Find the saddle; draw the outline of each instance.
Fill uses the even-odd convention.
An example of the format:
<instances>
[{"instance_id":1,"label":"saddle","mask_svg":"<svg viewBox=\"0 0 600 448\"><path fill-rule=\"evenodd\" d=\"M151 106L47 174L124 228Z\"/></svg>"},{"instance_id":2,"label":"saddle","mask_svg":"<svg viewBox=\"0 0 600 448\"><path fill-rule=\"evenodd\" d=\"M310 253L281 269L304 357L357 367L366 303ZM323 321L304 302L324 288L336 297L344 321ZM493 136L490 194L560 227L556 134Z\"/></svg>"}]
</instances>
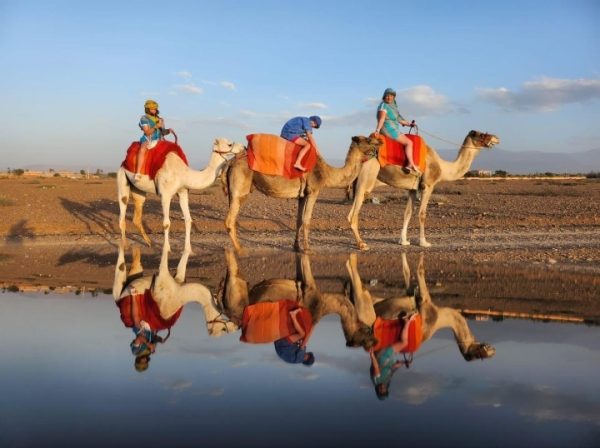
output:
<instances>
[{"instance_id":1,"label":"saddle","mask_svg":"<svg viewBox=\"0 0 600 448\"><path fill-rule=\"evenodd\" d=\"M312 328L312 318L310 312L305 308L300 307L295 300L284 299L273 302L259 302L248 306L244 309L241 326L242 332L239 340L243 342L258 344L272 342L289 336L295 333L296 331L289 315L290 311L299 308L302 310L298 315L298 321L304 329L307 335L306 340Z\"/></svg>"},{"instance_id":2,"label":"saddle","mask_svg":"<svg viewBox=\"0 0 600 448\"><path fill-rule=\"evenodd\" d=\"M382 144L379 149L378 154L378 159L381 167L385 167L387 165L398 165L406 168L408 164L404 147L401 143L382 134L378 136L382 141ZM413 142L413 157L415 164L420 168L421 172L425 172L427 147L424 141L419 135L411 134L403 134Z\"/></svg>"},{"instance_id":3,"label":"saddle","mask_svg":"<svg viewBox=\"0 0 600 448\"><path fill-rule=\"evenodd\" d=\"M270 134L251 134L246 137L248 142L247 149L247 155L248 165L251 170L261 173L261 174L282 176L288 179L295 179L300 177L305 173L293 167L301 147L296 144L276 135ZM308 172L312 170L316 164L317 156L315 148L311 148L301 162Z\"/></svg>"},{"instance_id":4,"label":"saddle","mask_svg":"<svg viewBox=\"0 0 600 448\"><path fill-rule=\"evenodd\" d=\"M167 155L172 152L176 153L187 166L188 162L182 148L177 144L166 140L162 140L157 143L155 147L146 152L144 164L141 168L141 174L147 174L152 180L155 178L156 174L163 164ZM127 151L125 160L121 164L122 167L131 172L135 172L137 158L141 144L136 141L131 144Z\"/></svg>"}]
</instances>

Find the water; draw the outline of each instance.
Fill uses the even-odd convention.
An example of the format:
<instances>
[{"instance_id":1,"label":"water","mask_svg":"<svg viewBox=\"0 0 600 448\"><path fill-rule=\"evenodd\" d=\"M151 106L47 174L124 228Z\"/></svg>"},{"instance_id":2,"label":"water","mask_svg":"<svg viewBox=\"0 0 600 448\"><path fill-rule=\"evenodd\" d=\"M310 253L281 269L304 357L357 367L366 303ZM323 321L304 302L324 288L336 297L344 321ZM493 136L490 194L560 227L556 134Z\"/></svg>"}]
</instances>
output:
<instances>
[{"instance_id":1,"label":"water","mask_svg":"<svg viewBox=\"0 0 600 448\"><path fill-rule=\"evenodd\" d=\"M369 376L369 353L362 348L347 348L339 314L329 313L317 322L308 345L317 359L313 366L284 363L276 354L272 343L252 344L240 342L239 330L216 338L208 335L204 309L196 303L186 304L166 343L159 344L146 371L137 373L129 346L134 334L122 324L114 300L110 295L18 293L0 294L0 360L0 447L92 446L114 447L144 444L155 446L358 446L411 444L415 446L498 446L591 447L600 445L600 327L593 325L542 322L531 320L466 320L467 327L477 341L486 341L496 349L495 357L465 362L450 328L442 328L420 346L409 369L399 369L392 377L388 399L378 400ZM392 281L379 278L377 282L363 281L372 292ZM403 285L396 278L397 291Z\"/></svg>"}]
</instances>

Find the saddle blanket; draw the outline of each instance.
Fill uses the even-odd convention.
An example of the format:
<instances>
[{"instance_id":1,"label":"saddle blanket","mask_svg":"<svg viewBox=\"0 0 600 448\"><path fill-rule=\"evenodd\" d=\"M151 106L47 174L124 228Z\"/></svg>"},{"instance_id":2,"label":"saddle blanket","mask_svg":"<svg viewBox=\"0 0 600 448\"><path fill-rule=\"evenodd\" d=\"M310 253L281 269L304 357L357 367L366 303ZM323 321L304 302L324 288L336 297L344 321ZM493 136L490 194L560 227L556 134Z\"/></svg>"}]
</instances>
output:
<instances>
[{"instance_id":1,"label":"saddle blanket","mask_svg":"<svg viewBox=\"0 0 600 448\"><path fill-rule=\"evenodd\" d=\"M373 329L373 333L378 342L373 348L376 352L391 345L400 340L401 333L405 322L401 319L383 319L377 316ZM423 337L422 328L422 317L418 313L415 318L409 323L408 338L408 346L401 352L408 353L413 353L418 350L422 342Z\"/></svg>"},{"instance_id":2,"label":"saddle blanket","mask_svg":"<svg viewBox=\"0 0 600 448\"><path fill-rule=\"evenodd\" d=\"M131 328L135 325L132 316L132 301L136 300L138 305L141 318L147 322L153 331L158 331L170 328L175 325L181 314L183 308L179 308L172 316L165 318L161 315L158 305L153 297L150 289L146 289L143 294L136 294L135 296L129 295L118 300L116 304L120 311L120 316L123 323L126 327Z\"/></svg>"},{"instance_id":3,"label":"saddle blanket","mask_svg":"<svg viewBox=\"0 0 600 448\"><path fill-rule=\"evenodd\" d=\"M141 169L141 174L147 174L151 180L155 178L156 174L163 164L167 155L172 152L175 152L183 161L187 166L188 163L187 159L181 147L175 143L165 140L161 140L153 149L146 151L145 160ZM128 149L125 160L122 163L122 167L131 172L135 172L137 157L140 146L140 142L133 142Z\"/></svg>"},{"instance_id":4,"label":"saddle blanket","mask_svg":"<svg viewBox=\"0 0 600 448\"><path fill-rule=\"evenodd\" d=\"M407 166L406 154L403 145L397 141L381 134L378 136L383 142L378 151L378 159L381 167L392 164L402 166ZM413 157L415 164L420 168L421 172L425 172L426 162L426 155L427 147L424 141L420 136L413 134L403 134L413 142Z\"/></svg>"},{"instance_id":5,"label":"saddle blanket","mask_svg":"<svg viewBox=\"0 0 600 448\"><path fill-rule=\"evenodd\" d=\"M308 309L299 306L297 302L293 300L285 299L274 302L260 302L247 306L244 310L242 320L242 334L240 337L240 341L248 343L266 343L275 341L289 336L297 332L294 327L289 313L293 310L300 308L301 312L297 315L298 321L306 333L305 341L307 340L312 328L312 317Z\"/></svg>"},{"instance_id":6,"label":"saddle blanket","mask_svg":"<svg viewBox=\"0 0 600 448\"><path fill-rule=\"evenodd\" d=\"M294 179L301 176L303 172L293 167L301 147L291 142L276 135L268 134L251 134L246 137L248 142L247 151L249 169L263 174L283 176L288 179ZM317 160L317 156L315 148L311 148L301 162L308 172L314 168Z\"/></svg>"}]
</instances>

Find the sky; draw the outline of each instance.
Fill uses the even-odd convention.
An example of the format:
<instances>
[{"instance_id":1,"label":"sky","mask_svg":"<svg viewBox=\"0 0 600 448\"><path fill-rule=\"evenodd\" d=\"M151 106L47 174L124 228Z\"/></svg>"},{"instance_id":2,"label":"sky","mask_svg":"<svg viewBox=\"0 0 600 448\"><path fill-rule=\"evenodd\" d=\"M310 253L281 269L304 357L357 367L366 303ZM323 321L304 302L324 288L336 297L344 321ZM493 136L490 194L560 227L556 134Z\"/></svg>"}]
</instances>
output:
<instances>
[{"instance_id":1,"label":"sky","mask_svg":"<svg viewBox=\"0 0 600 448\"><path fill-rule=\"evenodd\" d=\"M388 1L324 0L318 3L262 0L177 1L132 1L0 0L0 98L4 112L0 114L4 137L0 170L37 167L117 170L131 142L140 139L139 121L146 98L158 101L166 126L174 129L192 167L204 168L214 139L220 136L244 143L251 133L279 133L285 121L295 116L321 115L324 124L314 134L326 161L343 161L353 135L368 135L375 129L375 111L385 87L395 88L401 115L416 122L429 145L437 149L457 149L470 129L495 133L500 139L499 148L509 151L537 151L570 153L600 149L600 0L540 1Z\"/></svg>"}]
</instances>

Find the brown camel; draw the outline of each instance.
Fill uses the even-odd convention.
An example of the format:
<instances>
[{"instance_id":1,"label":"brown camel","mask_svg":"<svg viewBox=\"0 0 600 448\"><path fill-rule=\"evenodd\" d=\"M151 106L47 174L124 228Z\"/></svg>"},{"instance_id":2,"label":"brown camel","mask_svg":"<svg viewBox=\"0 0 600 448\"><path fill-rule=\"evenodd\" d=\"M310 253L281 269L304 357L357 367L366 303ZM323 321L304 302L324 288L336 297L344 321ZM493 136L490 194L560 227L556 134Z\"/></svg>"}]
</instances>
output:
<instances>
[{"instance_id":1,"label":"brown camel","mask_svg":"<svg viewBox=\"0 0 600 448\"><path fill-rule=\"evenodd\" d=\"M489 358L495 355L495 348L489 344L478 342L472 333L465 318L458 310L447 307L439 307L433 303L425 279L424 254L420 255L417 274L418 290L417 294L386 298L374 298L368 290L363 287L357 268L357 254L352 254L348 263L348 270L352 279L352 297L360 323L372 327L377 316L386 319L395 319L404 314L415 312L421 313L422 319L423 342L428 341L439 329L450 327L453 333L459 350L466 361ZM410 284L410 272L405 253L401 254L404 279L408 291ZM347 345L356 346L363 345L361 340L350 340Z\"/></svg>"},{"instance_id":2,"label":"brown camel","mask_svg":"<svg viewBox=\"0 0 600 448\"><path fill-rule=\"evenodd\" d=\"M325 315L334 314L339 316L346 339L359 341L363 346L370 347L376 343L370 330L366 325L361 323L356 310L349 298L348 292L327 292L321 291L314 278L312 272L309 255L305 253L296 254L296 279L279 278L266 279L251 287L241 274L234 251L226 249L227 274L217 299L225 315L237 326L241 326L244 309L248 306L260 302L271 302L288 299L296 300L298 304L308 309L311 315L314 327Z\"/></svg>"},{"instance_id":3,"label":"brown camel","mask_svg":"<svg viewBox=\"0 0 600 448\"><path fill-rule=\"evenodd\" d=\"M405 174L399 166L389 164L382 169L377 159L368 160L363 165L356 181L356 189L352 207L347 218L350 224L360 250L368 250L368 246L361 238L358 227L360 210L362 206L365 194L369 193L378 185L386 184L401 189L409 190L401 237L401 245L410 245L407 235L407 229L412 213L413 197L416 201L416 192L422 187L422 196L419 211L420 237L419 243L423 248L432 246L425 238L425 223L427 206L432 194L435 185L441 181L453 181L462 177L469 169L474 159L483 147L490 148L499 143L499 139L494 135L471 130L466 137L455 161L451 162L443 160L432 147L427 146L426 167L420 182L411 174Z\"/></svg>"},{"instance_id":4,"label":"brown camel","mask_svg":"<svg viewBox=\"0 0 600 448\"><path fill-rule=\"evenodd\" d=\"M372 137L354 136L342 168L336 168L329 165L318 155L316 167L302 178L290 180L280 176L265 175L252 171L248 166L247 159L242 157L234 159L223 173L222 179L229 198L229 211L225 221L225 225L227 229L235 250L240 252L242 248L238 239L236 222L242 203L254 187L267 196L279 198L298 198L298 208L296 226L296 234L294 246L297 251L309 251L309 229L312 213L320 191L324 188L345 188L354 181L360 170L365 155L374 153L381 143L377 138ZM303 249L300 244L300 235L303 231Z\"/></svg>"}]
</instances>

